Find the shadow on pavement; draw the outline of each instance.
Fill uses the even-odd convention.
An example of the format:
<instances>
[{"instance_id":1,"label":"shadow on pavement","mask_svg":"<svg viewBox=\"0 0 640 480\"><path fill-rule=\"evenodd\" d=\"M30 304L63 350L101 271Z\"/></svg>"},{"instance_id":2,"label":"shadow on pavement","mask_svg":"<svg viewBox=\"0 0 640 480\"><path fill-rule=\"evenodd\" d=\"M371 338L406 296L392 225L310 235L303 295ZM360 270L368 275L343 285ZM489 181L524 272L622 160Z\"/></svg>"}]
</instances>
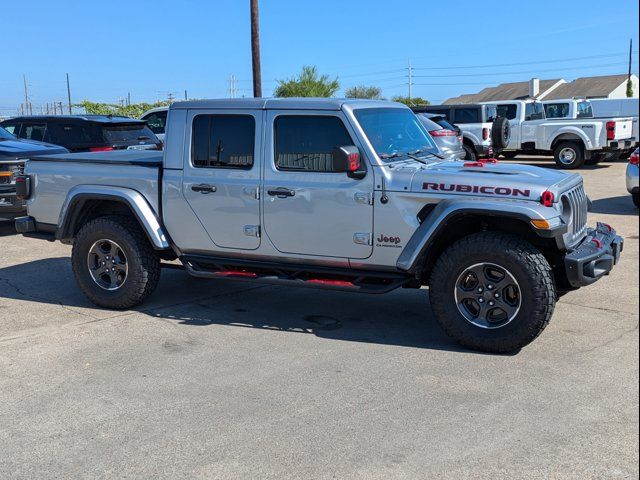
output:
<instances>
[{"instance_id":1,"label":"shadow on pavement","mask_svg":"<svg viewBox=\"0 0 640 480\"><path fill-rule=\"evenodd\" d=\"M469 351L455 344L442 330L433 319L426 290L398 290L385 295L373 295L249 283L245 281L196 279L179 270L164 270L157 290L145 303L133 310L154 317L193 327L220 325L307 334L327 339L461 352ZM0 269L0 297L79 308L103 318L109 318L111 312L94 308L77 286L67 257L44 259Z\"/></svg>"},{"instance_id":2,"label":"shadow on pavement","mask_svg":"<svg viewBox=\"0 0 640 480\"><path fill-rule=\"evenodd\" d=\"M631 195L625 195L607 198L598 199L592 201L590 211L592 213L619 215L638 215L638 210L633 203Z\"/></svg>"},{"instance_id":3,"label":"shadow on pavement","mask_svg":"<svg viewBox=\"0 0 640 480\"><path fill-rule=\"evenodd\" d=\"M13 220L0 220L0 237L13 235L17 235L17 233L15 229Z\"/></svg>"}]
</instances>

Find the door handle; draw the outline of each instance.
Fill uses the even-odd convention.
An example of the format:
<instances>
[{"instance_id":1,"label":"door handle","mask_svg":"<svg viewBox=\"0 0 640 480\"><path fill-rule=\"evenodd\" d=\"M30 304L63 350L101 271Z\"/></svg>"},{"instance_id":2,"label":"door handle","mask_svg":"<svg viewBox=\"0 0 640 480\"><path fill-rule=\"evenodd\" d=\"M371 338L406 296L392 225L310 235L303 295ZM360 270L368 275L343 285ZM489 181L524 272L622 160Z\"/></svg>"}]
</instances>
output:
<instances>
[{"instance_id":1,"label":"door handle","mask_svg":"<svg viewBox=\"0 0 640 480\"><path fill-rule=\"evenodd\" d=\"M267 190L267 194L271 196L275 196L279 198L282 198L291 197L295 196L295 192L296 191L285 188L279 187L281 188Z\"/></svg>"},{"instance_id":2,"label":"door handle","mask_svg":"<svg viewBox=\"0 0 640 480\"><path fill-rule=\"evenodd\" d=\"M191 186L191 190L195 192L200 192L198 193L206 194L216 192L216 187L212 185L204 184L198 184L200 185L195 185Z\"/></svg>"}]
</instances>

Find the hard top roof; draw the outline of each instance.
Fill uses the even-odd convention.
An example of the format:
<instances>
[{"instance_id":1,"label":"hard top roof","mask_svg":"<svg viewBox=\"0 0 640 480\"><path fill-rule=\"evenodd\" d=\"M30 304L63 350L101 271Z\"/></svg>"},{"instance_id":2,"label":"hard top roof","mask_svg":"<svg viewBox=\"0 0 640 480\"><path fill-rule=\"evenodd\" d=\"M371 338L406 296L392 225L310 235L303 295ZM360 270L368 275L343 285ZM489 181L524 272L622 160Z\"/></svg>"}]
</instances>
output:
<instances>
[{"instance_id":1,"label":"hard top roof","mask_svg":"<svg viewBox=\"0 0 640 480\"><path fill-rule=\"evenodd\" d=\"M144 123L144 121L123 116L111 115L28 115L24 116L12 117L11 120L28 121L61 121L78 120L97 123L109 123L113 124L120 123Z\"/></svg>"},{"instance_id":2,"label":"hard top roof","mask_svg":"<svg viewBox=\"0 0 640 480\"><path fill-rule=\"evenodd\" d=\"M171 105L170 109L201 109L205 108L222 109L282 109L341 110L343 106L347 105L353 108L397 107L406 108L403 104L382 100L354 99L324 98L240 98L236 99L193 100L176 102Z\"/></svg>"}]
</instances>

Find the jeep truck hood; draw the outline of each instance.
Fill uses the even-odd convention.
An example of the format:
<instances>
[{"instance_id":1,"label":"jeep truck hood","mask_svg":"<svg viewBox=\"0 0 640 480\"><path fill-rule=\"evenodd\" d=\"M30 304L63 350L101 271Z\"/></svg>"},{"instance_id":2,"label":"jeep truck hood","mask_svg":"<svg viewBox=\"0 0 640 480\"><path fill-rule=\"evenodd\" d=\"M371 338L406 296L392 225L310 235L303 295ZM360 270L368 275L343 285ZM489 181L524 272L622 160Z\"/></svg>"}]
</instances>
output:
<instances>
[{"instance_id":1,"label":"jeep truck hood","mask_svg":"<svg viewBox=\"0 0 640 480\"><path fill-rule=\"evenodd\" d=\"M411 169L410 191L418 193L483 196L538 201L544 191L549 190L558 198L560 193L582 182L582 178L578 175L556 170L512 163L473 163L480 166L469 166L471 162L455 161L433 162L427 165L406 164L396 170L398 174L408 174Z\"/></svg>"}]
</instances>

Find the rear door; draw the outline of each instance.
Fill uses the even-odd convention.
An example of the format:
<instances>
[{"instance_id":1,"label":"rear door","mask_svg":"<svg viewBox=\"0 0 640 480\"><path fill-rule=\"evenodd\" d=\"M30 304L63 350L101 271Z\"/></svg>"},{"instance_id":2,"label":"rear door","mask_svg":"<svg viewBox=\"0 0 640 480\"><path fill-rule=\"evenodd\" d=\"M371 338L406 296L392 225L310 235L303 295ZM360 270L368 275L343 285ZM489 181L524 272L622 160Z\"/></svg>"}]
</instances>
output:
<instances>
[{"instance_id":1,"label":"rear door","mask_svg":"<svg viewBox=\"0 0 640 480\"><path fill-rule=\"evenodd\" d=\"M373 250L372 242L373 222L373 175L369 167L363 179L350 178L344 171L339 173L332 170L333 149L340 146L351 145L359 146L351 129L342 112L326 111L283 111L269 110L266 121L272 126L266 140L263 194L264 222L266 234L278 251L290 254L360 259L369 257Z\"/></svg>"},{"instance_id":2,"label":"rear door","mask_svg":"<svg viewBox=\"0 0 640 480\"><path fill-rule=\"evenodd\" d=\"M190 151L189 161L185 162L182 188L184 197L204 227L212 241L212 248L251 250L257 249L260 244L260 204L259 200L260 166L257 160L260 147L261 111L252 114L245 111L225 111L189 110L187 120L191 126Z\"/></svg>"}]
</instances>

